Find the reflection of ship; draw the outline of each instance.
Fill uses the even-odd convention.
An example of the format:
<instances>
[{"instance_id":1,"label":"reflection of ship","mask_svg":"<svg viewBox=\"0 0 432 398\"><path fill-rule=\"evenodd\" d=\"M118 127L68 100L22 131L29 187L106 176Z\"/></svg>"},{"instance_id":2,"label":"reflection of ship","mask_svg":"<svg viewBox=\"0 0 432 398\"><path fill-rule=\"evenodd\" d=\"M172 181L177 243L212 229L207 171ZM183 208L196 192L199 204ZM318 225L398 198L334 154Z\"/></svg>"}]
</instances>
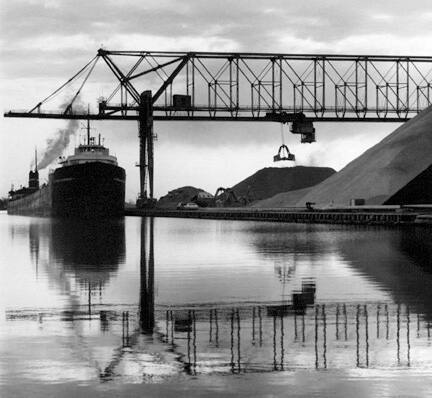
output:
<instances>
[{"instance_id":1,"label":"reflection of ship","mask_svg":"<svg viewBox=\"0 0 432 398\"><path fill-rule=\"evenodd\" d=\"M49 182L39 187L39 173L36 166L34 171L29 172L29 187L9 191L8 214L53 216L68 217L80 217L121 215L124 209L125 187L125 170L118 166L116 157L109 154L109 150L101 144L100 135L97 144L94 137L90 137L90 127L88 121L87 130L87 140L84 145L80 145L75 149L75 153L61 162L62 166L49 175Z\"/></svg>"},{"instance_id":2,"label":"reflection of ship","mask_svg":"<svg viewBox=\"0 0 432 398\"><path fill-rule=\"evenodd\" d=\"M46 272L50 280L63 289L63 293L75 295L68 280L71 275L82 289L102 289L111 276L117 272L120 264L124 263L125 253L125 227L123 218L112 218L114 219L78 220L37 219L29 224L30 255L38 273L39 265L43 267L42 272Z\"/></svg>"},{"instance_id":3,"label":"reflection of ship","mask_svg":"<svg viewBox=\"0 0 432 398\"><path fill-rule=\"evenodd\" d=\"M53 220L51 224L51 251L52 257L56 262L61 263L64 269L73 273L79 283L87 286L104 284L109 278L111 274L116 272L120 263L124 262L125 252L125 238L124 219L119 219L89 220L66 220L68 221Z\"/></svg>"},{"instance_id":4,"label":"reflection of ship","mask_svg":"<svg viewBox=\"0 0 432 398\"><path fill-rule=\"evenodd\" d=\"M119 263L124 259L125 251L125 239L124 220L122 218L92 221L76 220L59 221L55 220L51 222L52 236L52 252L55 258L67 266L87 266L104 269L113 267L117 268Z\"/></svg>"}]
</instances>

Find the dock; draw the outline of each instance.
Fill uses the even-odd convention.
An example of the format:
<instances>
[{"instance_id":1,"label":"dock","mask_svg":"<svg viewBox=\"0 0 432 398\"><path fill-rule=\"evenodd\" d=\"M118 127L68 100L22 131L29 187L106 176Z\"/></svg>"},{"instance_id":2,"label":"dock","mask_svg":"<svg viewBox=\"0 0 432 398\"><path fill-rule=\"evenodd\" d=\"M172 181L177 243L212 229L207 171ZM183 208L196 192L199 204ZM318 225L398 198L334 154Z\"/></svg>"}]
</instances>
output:
<instances>
[{"instance_id":1,"label":"dock","mask_svg":"<svg viewBox=\"0 0 432 398\"><path fill-rule=\"evenodd\" d=\"M127 208L124 214L130 216L186 218L201 219L224 220L243 220L276 222L297 223L330 224L375 225L384 225L388 226L403 225L432 225L432 211L428 209L416 208L418 209L406 208L402 208L399 206L387 206L389 207L375 206L377 207L348 209L344 208L328 210L276 209L238 208L213 208L193 210L155 209L147 209Z\"/></svg>"}]
</instances>

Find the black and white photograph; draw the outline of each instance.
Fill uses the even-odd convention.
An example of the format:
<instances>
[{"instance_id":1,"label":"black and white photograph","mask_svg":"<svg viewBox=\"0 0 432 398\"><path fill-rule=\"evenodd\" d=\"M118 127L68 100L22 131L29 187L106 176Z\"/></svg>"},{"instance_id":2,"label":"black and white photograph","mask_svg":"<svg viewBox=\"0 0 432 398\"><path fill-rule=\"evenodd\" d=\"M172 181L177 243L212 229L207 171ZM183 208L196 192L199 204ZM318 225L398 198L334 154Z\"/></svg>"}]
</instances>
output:
<instances>
[{"instance_id":1,"label":"black and white photograph","mask_svg":"<svg viewBox=\"0 0 432 398\"><path fill-rule=\"evenodd\" d=\"M181 0L0 0L0 398L229 397L431 398L432 394L432 2L425 0Z\"/></svg>"}]
</instances>

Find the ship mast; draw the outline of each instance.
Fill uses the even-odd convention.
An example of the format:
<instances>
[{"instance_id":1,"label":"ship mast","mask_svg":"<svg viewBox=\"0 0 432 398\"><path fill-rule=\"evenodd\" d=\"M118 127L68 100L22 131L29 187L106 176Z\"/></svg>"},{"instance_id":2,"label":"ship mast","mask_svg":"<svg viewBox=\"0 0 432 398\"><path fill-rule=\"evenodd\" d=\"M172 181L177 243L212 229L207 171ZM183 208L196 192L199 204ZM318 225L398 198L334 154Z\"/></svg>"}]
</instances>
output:
<instances>
[{"instance_id":1,"label":"ship mast","mask_svg":"<svg viewBox=\"0 0 432 398\"><path fill-rule=\"evenodd\" d=\"M90 145L90 120L88 117L87 122L87 145ZM89 104L88 107L88 116L90 113Z\"/></svg>"}]
</instances>

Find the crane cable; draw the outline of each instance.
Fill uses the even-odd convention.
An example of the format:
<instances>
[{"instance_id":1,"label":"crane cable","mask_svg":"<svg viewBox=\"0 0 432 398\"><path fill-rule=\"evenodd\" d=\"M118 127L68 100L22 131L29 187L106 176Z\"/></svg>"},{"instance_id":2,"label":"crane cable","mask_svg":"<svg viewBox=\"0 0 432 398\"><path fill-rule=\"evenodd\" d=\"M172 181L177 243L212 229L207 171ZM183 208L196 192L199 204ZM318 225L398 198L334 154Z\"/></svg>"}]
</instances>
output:
<instances>
[{"instance_id":1,"label":"crane cable","mask_svg":"<svg viewBox=\"0 0 432 398\"><path fill-rule=\"evenodd\" d=\"M283 123L280 124L281 130L280 128L281 134L281 139L282 145L285 145L284 138Z\"/></svg>"},{"instance_id":2,"label":"crane cable","mask_svg":"<svg viewBox=\"0 0 432 398\"><path fill-rule=\"evenodd\" d=\"M87 81L89 77L94 69L99 58L97 55L94 59L94 62L86 76L83 81L81 85L71 101L67 106L65 109L64 114L68 113L67 112L72 106L74 102L79 95L83 87Z\"/></svg>"},{"instance_id":3,"label":"crane cable","mask_svg":"<svg viewBox=\"0 0 432 398\"><path fill-rule=\"evenodd\" d=\"M280 152L285 146L287 152L287 156L290 156L291 154L288 147L285 145L284 134L284 124L282 123L280 124L281 138L282 144L279 149ZM296 163L296 160L294 156L294 159L291 160L295 163Z\"/></svg>"},{"instance_id":4,"label":"crane cable","mask_svg":"<svg viewBox=\"0 0 432 398\"><path fill-rule=\"evenodd\" d=\"M59 93L62 89L70 83L80 75L95 61L95 63L91 69L92 71L95 65L99 55L97 55L94 57L82 68L72 77L48 96L37 104L37 105L30 110L29 113L31 113L36 109Z\"/></svg>"}]
</instances>

